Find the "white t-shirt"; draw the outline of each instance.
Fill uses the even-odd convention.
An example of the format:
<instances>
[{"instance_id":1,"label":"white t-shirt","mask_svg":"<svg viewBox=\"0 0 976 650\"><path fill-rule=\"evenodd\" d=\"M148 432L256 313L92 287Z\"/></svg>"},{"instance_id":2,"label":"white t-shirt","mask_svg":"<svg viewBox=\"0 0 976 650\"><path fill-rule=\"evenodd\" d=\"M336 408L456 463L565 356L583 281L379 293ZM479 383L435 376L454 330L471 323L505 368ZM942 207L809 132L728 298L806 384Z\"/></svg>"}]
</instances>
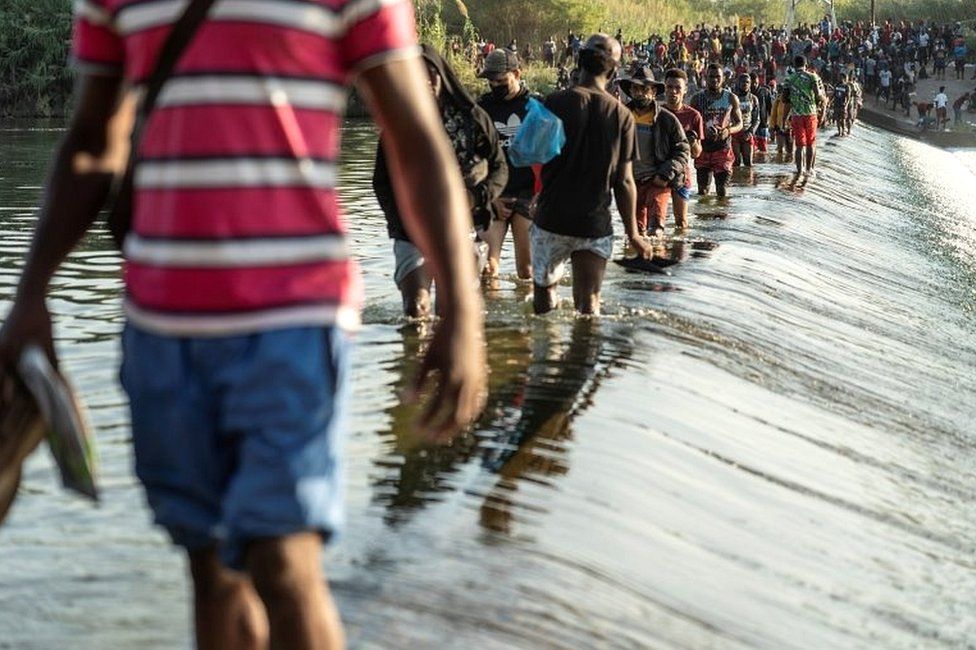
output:
<instances>
[{"instance_id":1,"label":"white t-shirt","mask_svg":"<svg viewBox=\"0 0 976 650\"><path fill-rule=\"evenodd\" d=\"M883 70L878 73L879 80L882 87L887 87L890 85L892 74L889 70Z\"/></svg>"},{"instance_id":2,"label":"white t-shirt","mask_svg":"<svg viewBox=\"0 0 976 650\"><path fill-rule=\"evenodd\" d=\"M946 94L941 92L936 94L934 100L935 104L937 108L945 108L948 103L948 98Z\"/></svg>"}]
</instances>

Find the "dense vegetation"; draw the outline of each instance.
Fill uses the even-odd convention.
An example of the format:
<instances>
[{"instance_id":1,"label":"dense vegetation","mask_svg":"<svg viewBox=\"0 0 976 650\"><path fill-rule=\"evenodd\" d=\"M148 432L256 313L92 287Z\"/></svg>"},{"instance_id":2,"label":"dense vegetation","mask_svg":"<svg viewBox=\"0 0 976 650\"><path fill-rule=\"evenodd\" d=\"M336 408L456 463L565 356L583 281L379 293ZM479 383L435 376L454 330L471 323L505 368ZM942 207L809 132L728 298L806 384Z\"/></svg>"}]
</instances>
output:
<instances>
[{"instance_id":1,"label":"dense vegetation","mask_svg":"<svg viewBox=\"0 0 976 650\"><path fill-rule=\"evenodd\" d=\"M24 115L48 115L62 113L70 96L72 74L67 62L70 40L71 0L2 0L3 8L0 12L0 116L15 114Z\"/></svg>"},{"instance_id":2,"label":"dense vegetation","mask_svg":"<svg viewBox=\"0 0 976 650\"><path fill-rule=\"evenodd\" d=\"M423 39L442 47L452 35L469 41L479 34L503 44L514 38L538 44L549 35L563 36L568 29L581 33L622 30L625 38L646 38L650 33L666 31L675 24L728 23L743 15L760 22L776 24L784 20L783 0L467 0L414 0ZM71 0L2 0L4 10L0 11L0 116L63 114L70 98L71 72L67 64L71 15ZM892 18L932 19L940 22L973 19L972 0L877 0L879 19ZM842 20L865 20L869 14L868 0L837 0L837 16ZM824 5L813 0L805 0L798 9L798 20L812 20L822 15ZM475 84L473 69L457 61L465 79ZM532 69L528 74L538 76L537 88L544 84L546 72Z\"/></svg>"}]
</instances>

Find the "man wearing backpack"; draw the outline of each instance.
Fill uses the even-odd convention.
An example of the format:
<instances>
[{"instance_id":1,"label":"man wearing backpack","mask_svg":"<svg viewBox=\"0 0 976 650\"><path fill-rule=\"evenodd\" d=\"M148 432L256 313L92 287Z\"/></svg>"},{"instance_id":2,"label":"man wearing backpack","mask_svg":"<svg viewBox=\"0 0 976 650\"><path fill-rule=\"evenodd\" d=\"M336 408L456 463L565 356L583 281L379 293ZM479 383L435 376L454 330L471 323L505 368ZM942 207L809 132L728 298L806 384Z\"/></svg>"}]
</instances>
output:
<instances>
[{"instance_id":1,"label":"man wearing backpack","mask_svg":"<svg viewBox=\"0 0 976 650\"><path fill-rule=\"evenodd\" d=\"M620 65L621 45L606 34L596 34L579 51L580 82L572 88L551 94L544 105L563 122L566 140L560 154L543 166L541 191L531 233L535 313L544 313L553 309L557 303L556 288L565 271L567 260L572 264L574 305L580 313L598 314L600 309L600 291L607 261L613 253L613 232L610 209L611 198L615 199L628 241L640 255L649 258L654 254L651 248L638 233L635 216L636 190L632 164L637 157L635 124L632 114L606 91L609 77Z\"/></svg>"}]
</instances>

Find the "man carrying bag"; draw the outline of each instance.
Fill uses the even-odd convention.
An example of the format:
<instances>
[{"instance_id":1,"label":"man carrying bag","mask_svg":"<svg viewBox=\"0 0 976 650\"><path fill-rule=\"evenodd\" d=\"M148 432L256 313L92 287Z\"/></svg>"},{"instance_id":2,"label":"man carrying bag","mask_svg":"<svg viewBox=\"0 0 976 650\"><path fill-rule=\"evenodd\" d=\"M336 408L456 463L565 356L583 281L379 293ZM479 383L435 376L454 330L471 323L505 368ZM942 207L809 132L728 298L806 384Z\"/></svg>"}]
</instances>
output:
<instances>
[{"instance_id":1,"label":"man carrying bag","mask_svg":"<svg viewBox=\"0 0 976 650\"><path fill-rule=\"evenodd\" d=\"M428 260L441 292L442 318L417 379L418 388L435 372L441 379L422 425L431 441L447 440L478 413L484 397L484 354L480 297L469 285L474 269L466 236L467 200L418 55L411 3L397 0L366 7L356 1L323 5L220 2L184 48L142 130L133 181L131 230L124 237L126 296L122 378L130 399L136 467L156 519L188 553L194 588L198 647L342 647L342 631L321 569L321 544L339 530L342 518L340 438L343 432L348 328L357 322L358 284L345 242L335 191L341 115L348 85L356 81L385 134L386 150L405 225ZM73 53L80 69L77 107L56 159L14 305L0 333L0 363L9 369L27 343L37 343L55 360L45 294L51 276L96 218L114 182L125 170L138 97L125 89L148 79L177 15L165 0L118 5L101 0L82 0L76 8Z\"/></svg>"}]
</instances>

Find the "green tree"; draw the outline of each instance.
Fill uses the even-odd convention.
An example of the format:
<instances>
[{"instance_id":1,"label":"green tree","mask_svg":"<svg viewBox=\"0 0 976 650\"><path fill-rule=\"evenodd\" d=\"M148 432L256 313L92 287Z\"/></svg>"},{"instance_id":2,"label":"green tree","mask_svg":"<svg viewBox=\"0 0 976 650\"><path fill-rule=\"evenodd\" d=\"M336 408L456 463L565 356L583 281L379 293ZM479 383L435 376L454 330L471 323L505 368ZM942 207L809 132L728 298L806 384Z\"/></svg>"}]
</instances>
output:
<instances>
[{"instance_id":1,"label":"green tree","mask_svg":"<svg viewBox=\"0 0 976 650\"><path fill-rule=\"evenodd\" d=\"M4 0L4 9L0 13L0 115L24 114L35 115L49 115L63 112L71 92L72 74L68 65L71 25L71 6L69 0Z\"/></svg>"}]
</instances>

